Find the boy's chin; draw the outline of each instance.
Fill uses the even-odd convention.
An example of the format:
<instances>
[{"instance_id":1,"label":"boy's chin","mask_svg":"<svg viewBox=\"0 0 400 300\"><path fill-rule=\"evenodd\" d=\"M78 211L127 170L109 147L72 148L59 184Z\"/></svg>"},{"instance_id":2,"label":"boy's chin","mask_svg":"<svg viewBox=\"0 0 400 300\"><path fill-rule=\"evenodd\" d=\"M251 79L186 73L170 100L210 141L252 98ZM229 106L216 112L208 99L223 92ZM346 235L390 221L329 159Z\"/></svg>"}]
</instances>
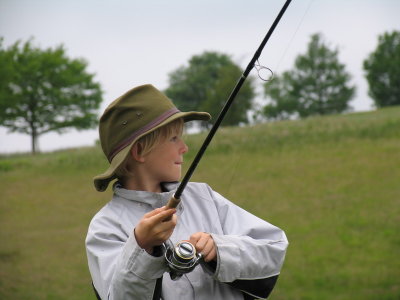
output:
<instances>
[{"instance_id":1,"label":"boy's chin","mask_svg":"<svg viewBox=\"0 0 400 300\"><path fill-rule=\"evenodd\" d=\"M170 176L165 178L162 182L176 182L180 181L181 177L180 173L178 177L178 175L176 176Z\"/></svg>"}]
</instances>

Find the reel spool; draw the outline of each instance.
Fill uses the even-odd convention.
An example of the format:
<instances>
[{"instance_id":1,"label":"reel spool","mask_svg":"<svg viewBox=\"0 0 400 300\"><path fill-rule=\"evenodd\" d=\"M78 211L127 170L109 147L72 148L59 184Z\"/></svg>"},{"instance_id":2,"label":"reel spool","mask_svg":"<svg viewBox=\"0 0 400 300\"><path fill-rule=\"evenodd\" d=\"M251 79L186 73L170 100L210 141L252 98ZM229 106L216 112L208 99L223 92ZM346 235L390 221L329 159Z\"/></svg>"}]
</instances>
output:
<instances>
[{"instance_id":1,"label":"reel spool","mask_svg":"<svg viewBox=\"0 0 400 300\"><path fill-rule=\"evenodd\" d=\"M174 246L169 239L164 245L166 249L165 254L165 258L168 266L170 270L170 276L172 280L176 280L180 278L183 274L191 272L200 262L202 255L199 253L197 253L195 248L190 242L186 241L182 241L178 243Z\"/></svg>"}]
</instances>

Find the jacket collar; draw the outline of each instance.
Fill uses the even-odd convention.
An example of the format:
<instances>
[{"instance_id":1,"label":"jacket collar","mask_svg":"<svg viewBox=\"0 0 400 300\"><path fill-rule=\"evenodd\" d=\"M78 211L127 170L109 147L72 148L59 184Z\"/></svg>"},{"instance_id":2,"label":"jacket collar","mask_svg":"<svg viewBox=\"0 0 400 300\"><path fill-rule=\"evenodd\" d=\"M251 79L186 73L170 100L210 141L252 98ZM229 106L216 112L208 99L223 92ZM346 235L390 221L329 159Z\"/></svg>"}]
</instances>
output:
<instances>
[{"instance_id":1,"label":"jacket collar","mask_svg":"<svg viewBox=\"0 0 400 300\"><path fill-rule=\"evenodd\" d=\"M150 205L153 209L161 207L166 205L173 195L178 185L178 182L168 183L163 183L163 188L166 192L157 193L145 191L140 191L124 189L119 182L116 182L113 187L114 194L124 199L144 203ZM178 210L182 210L182 202L178 206Z\"/></svg>"}]
</instances>

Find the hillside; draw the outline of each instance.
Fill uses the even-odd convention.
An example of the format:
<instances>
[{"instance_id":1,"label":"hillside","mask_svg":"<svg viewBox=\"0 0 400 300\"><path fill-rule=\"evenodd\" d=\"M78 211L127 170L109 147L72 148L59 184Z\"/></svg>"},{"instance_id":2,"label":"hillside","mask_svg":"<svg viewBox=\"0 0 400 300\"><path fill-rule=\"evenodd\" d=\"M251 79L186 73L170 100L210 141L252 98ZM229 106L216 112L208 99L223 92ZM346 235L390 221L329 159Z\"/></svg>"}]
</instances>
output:
<instances>
[{"instance_id":1,"label":"hillside","mask_svg":"<svg viewBox=\"0 0 400 300\"><path fill-rule=\"evenodd\" d=\"M217 134L192 180L207 182L216 190L242 207L284 229L289 239L290 244L282 274L270 299L400 299L400 262L398 258L400 251L400 237L398 233L400 220L400 106L371 112L262 124L245 128L223 128ZM92 186L92 178L107 166L99 147L68 150L36 155L0 155L0 299L94 299L86 263L84 240L90 219L111 197L111 192L97 193ZM204 139L204 134L185 137L190 149L185 162L190 162Z\"/></svg>"}]
</instances>

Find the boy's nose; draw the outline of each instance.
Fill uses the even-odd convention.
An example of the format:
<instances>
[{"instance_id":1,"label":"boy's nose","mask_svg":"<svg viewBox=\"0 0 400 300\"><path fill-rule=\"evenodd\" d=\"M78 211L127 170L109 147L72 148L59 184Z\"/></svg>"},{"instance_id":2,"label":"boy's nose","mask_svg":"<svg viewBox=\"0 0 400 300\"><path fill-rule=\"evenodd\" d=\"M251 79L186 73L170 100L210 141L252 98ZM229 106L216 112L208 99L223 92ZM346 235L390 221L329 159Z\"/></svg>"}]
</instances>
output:
<instances>
[{"instance_id":1,"label":"boy's nose","mask_svg":"<svg viewBox=\"0 0 400 300\"><path fill-rule=\"evenodd\" d=\"M181 153L184 154L187 152L188 152L188 147L184 141L182 141Z\"/></svg>"}]
</instances>

